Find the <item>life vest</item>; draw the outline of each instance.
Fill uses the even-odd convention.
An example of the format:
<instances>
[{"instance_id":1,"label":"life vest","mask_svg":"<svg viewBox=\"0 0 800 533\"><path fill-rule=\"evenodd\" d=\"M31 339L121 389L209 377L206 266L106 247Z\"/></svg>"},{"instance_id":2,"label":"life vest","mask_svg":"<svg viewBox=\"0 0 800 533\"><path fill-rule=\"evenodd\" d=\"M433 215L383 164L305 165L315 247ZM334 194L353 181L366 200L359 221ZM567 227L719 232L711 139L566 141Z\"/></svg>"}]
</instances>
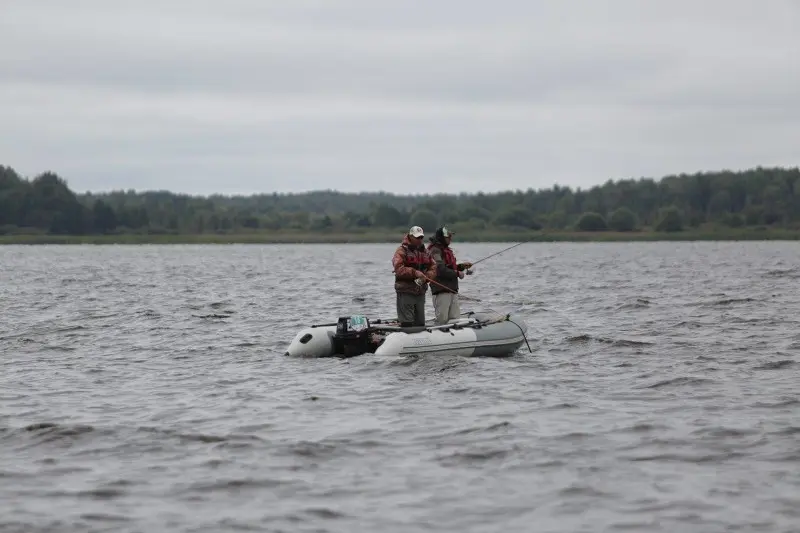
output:
<instances>
[{"instance_id":1,"label":"life vest","mask_svg":"<svg viewBox=\"0 0 800 533\"><path fill-rule=\"evenodd\" d=\"M406 251L404 263L404 266L414 268L414 269L424 271L431 265L431 261L428 255L422 250L406 247Z\"/></svg>"},{"instance_id":2,"label":"life vest","mask_svg":"<svg viewBox=\"0 0 800 533\"><path fill-rule=\"evenodd\" d=\"M442 250L443 255L443 259L446 265L457 272L458 268L455 256L452 250L449 246L443 246L439 244L432 244L427 248L430 249L435 246Z\"/></svg>"}]
</instances>

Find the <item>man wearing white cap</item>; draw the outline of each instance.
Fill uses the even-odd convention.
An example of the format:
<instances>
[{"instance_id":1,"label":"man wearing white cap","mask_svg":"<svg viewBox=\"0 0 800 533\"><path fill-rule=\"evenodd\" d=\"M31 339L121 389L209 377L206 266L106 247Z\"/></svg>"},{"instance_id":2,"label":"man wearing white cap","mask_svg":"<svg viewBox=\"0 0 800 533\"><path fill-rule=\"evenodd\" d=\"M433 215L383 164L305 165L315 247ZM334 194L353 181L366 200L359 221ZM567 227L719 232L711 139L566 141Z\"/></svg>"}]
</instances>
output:
<instances>
[{"instance_id":1,"label":"man wearing white cap","mask_svg":"<svg viewBox=\"0 0 800 533\"><path fill-rule=\"evenodd\" d=\"M427 292L428 281L436 276L436 264L426 250L423 242L424 232L420 226L412 226L404 237L402 243L396 250L392 260L395 276L395 289L397 297L397 313L401 326L425 326L425 296Z\"/></svg>"}]
</instances>

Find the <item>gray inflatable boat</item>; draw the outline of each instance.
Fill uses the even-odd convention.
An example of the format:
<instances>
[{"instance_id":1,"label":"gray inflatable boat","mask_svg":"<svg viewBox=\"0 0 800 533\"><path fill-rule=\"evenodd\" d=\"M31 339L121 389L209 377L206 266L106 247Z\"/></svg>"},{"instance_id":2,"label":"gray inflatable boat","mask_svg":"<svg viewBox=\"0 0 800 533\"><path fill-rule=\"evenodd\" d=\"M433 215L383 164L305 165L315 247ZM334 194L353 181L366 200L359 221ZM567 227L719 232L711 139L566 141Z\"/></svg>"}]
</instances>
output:
<instances>
[{"instance_id":1,"label":"gray inflatable boat","mask_svg":"<svg viewBox=\"0 0 800 533\"><path fill-rule=\"evenodd\" d=\"M434 354L469 356L499 356L510 355L524 344L530 349L527 338L527 325L514 314L501 314L493 311L465 313L463 317L443 325L437 325L430 321L424 326L410 327L400 327L396 320L371 320L360 315L342 317L335 323L307 327L299 331L286 350L285 355L300 357L349 357L371 353L378 355L411 355Z\"/></svg>"}]
</instances>

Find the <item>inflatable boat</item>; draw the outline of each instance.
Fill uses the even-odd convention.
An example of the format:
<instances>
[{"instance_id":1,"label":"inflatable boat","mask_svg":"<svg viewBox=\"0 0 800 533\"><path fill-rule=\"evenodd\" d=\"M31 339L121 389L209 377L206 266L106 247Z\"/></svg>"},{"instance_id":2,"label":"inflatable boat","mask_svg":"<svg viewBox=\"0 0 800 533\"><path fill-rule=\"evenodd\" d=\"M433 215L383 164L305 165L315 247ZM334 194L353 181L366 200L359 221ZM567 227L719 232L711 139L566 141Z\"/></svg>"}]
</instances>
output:
<instances>
[{"instance_id":1,"label":"inflatable boat","mask_svg":"<svg viewBox=\"0 0 800 533\"><path fill-rule=\"evenodd\" d=\"M341 316L336 323L309 326L299 331L286 350L285 355L297 357L351 357L367 354L404 356L408 355L435 354L470 356L502 356L511 354L524 343L530 349L527 339L527 324L512 314L501 314L491 311L466 313L460 318L440 326L429 320L425 326L401 326L396 319L371 321L363 315Z\"/></svg>"}]
</instances>

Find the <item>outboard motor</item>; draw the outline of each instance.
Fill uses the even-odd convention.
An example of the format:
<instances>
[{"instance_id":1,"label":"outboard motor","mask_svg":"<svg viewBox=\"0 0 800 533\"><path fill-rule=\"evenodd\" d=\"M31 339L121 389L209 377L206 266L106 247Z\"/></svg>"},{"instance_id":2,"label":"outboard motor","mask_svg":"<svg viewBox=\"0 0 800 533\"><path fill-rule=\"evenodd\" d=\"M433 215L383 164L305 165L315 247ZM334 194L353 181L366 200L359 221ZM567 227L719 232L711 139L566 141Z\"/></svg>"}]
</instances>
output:
<instances>
[{"instance_id":1,"label":"outboard motor","mask_svg":"<svg viewBox=\"0 0 800 533\"><path fill-rule=\"evenodd\" d=\"M333 337L334 349L334 354L343 357L351 357L361 355L369 351L369 338L370 334L369 330L370 326L369 321L366 317L359 315L338 317L336 332Z\"/></svg>"}]
</instances>

